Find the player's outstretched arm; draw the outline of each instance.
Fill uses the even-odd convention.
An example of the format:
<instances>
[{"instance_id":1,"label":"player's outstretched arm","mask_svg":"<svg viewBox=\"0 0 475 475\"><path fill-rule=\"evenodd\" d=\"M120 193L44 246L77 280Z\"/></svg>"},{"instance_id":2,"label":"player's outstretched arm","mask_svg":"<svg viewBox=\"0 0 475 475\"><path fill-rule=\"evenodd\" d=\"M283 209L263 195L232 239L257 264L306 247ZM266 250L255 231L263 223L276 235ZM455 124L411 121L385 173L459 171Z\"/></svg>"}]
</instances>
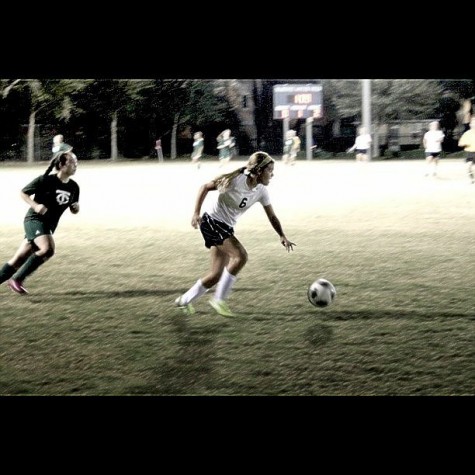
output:
<instances>
[{"instance_id":1,"label":"player's outstretched arm","mask_svg":"<svg viewBox=\"0 0 475 475\"><path fill-rule=\"evenodd\" d=\"M296 244L288 240L284 233L281 225L279 220L276 215L271 205L267 205L269 206L264 206L264 209L270 222L272 226L279 236L282 245L286 248L289 253Z\"/></svg>"}]
</instances>

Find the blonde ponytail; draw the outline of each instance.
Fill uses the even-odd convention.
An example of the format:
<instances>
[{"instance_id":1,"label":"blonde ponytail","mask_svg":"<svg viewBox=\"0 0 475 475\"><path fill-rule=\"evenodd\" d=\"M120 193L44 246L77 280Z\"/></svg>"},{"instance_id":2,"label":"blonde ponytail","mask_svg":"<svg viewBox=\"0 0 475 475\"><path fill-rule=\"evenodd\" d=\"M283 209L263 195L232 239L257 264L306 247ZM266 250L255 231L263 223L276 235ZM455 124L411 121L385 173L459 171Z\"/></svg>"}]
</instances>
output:
<instances>
[{"instance_id":1,"label":"blonde ponytail","mask_svg":"<svg viewBox=\"0 0 475 475\"><path fill-rule=\"evenodd\" d=\"M246 166L235 170L232 172L217 177L214 181L219 192L225 192L233 179L240 174L243 173L254 175L258 174L269 164L274 162L271 156L265 152L259 151L254 153L250 156Z\"/></svg>"}]
</instances>

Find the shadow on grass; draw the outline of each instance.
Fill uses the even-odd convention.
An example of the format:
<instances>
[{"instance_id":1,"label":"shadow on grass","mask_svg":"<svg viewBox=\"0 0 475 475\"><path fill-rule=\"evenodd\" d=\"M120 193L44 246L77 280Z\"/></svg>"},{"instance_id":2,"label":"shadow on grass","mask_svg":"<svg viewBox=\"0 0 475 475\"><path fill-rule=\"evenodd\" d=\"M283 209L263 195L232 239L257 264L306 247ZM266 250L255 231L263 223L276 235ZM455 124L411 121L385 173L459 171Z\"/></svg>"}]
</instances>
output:
<instances>
[{"instance_id":1,"label":"shadow on grass","mask_svg":"<svg viewBox=\"0 0 475 475\"><path fill-rule=\"evenodd\" d=\"M384 319L399 320L433 320L437 318L444 319L462 319L475 320L475 314L449 312L411 312L394 310L380 311L365 309L366 310L350 311L326 311L318 317L324 321L368 320L380 320Z\"/></svg>"},{"instance_id":2,"label":"shadow on grass","mask_svg":"<svg viewBox=\"0 0 475 475\"><path fill-rule=\"evenodd\" d=\"M188 289L181 288L177 289L135 289L113 290L69 291L49 291L47 296L49 301L53 297L66 298L69 300L78 300L94 298L128 298L145 297L149 296L152 297L173 295L177 296L185 292ZM43 301L42 295L29 295L28 297L32 302L39 301ZM250 288L241 288L237 291L253 291L256 289Z\"/></svg>"},{"instance_id":3,"label":"shadow on grass","mask_svg":"<svg viewBox=\"0 0 475 475\"><path fill-rule=\"evenodd\" d=\"M456 319L475 320L475 314L448 312L412 312L392 310L383 311L379 311L368 309L353 311L337 311L325 309L325 310L294 312L274 312L268 313L262 312L258 313L254 311L240 311L235 317L222 317L212 310L198 312L209 314L228 322L237 321L241 322L246 321L254 321L258 322L271 321L277 319L281 320L286 317L290 324L293 318L299 320L309 318L321 322L360 320L417 320L450 319Z\"/></svg>"},{"instance_id":4,"label":"shadow on grass","mask_svg":"<svg viewBox=\"0 0 475 475\"><path fill-rule=\"evenodd\" d=\"M80 300L94 298L131 298L152 296L151 297L157 296L178 295L183 291L180 289L128 289L130 290L98 291L68 291L48 292L48 300L52 297L66 298L69 300ZM29 300L36 301L33 299L41 297L39 296L29 296Z\"/></svg>"},{"instance_id":5,"label":"shadow on grass","mask_svg":"<svg viewBox=\"0 0 475 475\"><path fill-rule=\"evenodd\" d=\"M196 320L196 315L189 316L183 315L174 315L171 320L176 338L175 349L172 357L164 360L157 361L155 372L156 380L146 386L142 385L128 388L129 394L185 395L198 393L213 385L216 378L214 374L217 358L217 339L219 335L227 325L220 321L213 323Z\"/></svg>"},{"instance_id":6,"label":"shadow on grass","mask_svg":"<svg viewBox=\"0 0 475 475\"><path fill-rule=\"evenodd\" d=\"M173 395L202 394L215 389L226 387L226 378L223 379L222 358L219 354L223 347L221 339L222 332L229 327L228 323L235 319L223 317L213 322L196 319L196 315L178 315L170 319L174 330L175 340L175 350L172 357L157 362L154 372L156 380L144 385L139 385L128 388L128 394ZM331 325L320 322L316 322L306 329L302 336L307 343L314 347L323 346L332 340L334 331Z\"/></svg>"},{"instance_id":7,"label":"shadow on grass","mask_svg":"<svg viewBox=\"0 0 475 475\"><path fill-rule=\"evenodd\" d=\"M331 326L320 323L316 323L307 329L305 333L305 339L312 345L316 347L325 345L327 343L332 339L333 335L333 329Z\"/></svg>"}]
</instances>

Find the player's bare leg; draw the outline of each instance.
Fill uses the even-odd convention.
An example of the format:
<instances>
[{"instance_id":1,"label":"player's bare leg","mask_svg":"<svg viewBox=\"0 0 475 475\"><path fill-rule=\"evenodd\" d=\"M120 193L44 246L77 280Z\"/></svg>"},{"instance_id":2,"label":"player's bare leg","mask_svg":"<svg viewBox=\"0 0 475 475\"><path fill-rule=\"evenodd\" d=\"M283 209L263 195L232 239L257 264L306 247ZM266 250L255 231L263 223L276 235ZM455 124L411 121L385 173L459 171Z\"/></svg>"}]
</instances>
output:
<instances>
[{"instance_id":1,"label":"player's bare leg","mask_svg":"<svg viewBox=\"0 0 475 475\"><path fill-rule=\"evenodd\" d=\"M437 157L433 157L433 170L432 175L435 176L437 175L438 162L438 158Z\"/></svg>"},{"instance_id":2,"label":"player's bare leg","mask_svg":"<svg viewBox=\"0 0 475 475\"><path fill-rule=\"evenodd\" d=\"M434 157L431 155L426 158L426 171L425 176L430 176L433 164Z\"/></svg>"},{"instance_id":3,"label":"player's bare leg","mask_svg":"<svg viewBox=\"0 0 475 475\"><path fill-rule=\"evenodd\" d=\"M211 256L211 268L208 274L205 275L201 280L204 286L209 289L219 282L219 280L225 267L229 263L229 258L228 254L221 249L216 246L212 246L210 250Z\"/></svg>"},{"instance_id":4,"label":"player's bare leg","mask_svg":"<svg viewBox=\"0 0 475 475\"><path fill-rule=\"evenodd\" d=\"M175 305L186 315L191 315L195 313L195 310L191 302L203 295L219 281L223 271L229 260L229 258L226 253L214 246L210 248L211 258L211 268L208 274L199 280L186 292L175 300Z\"/></svg>"},{"instance_id":5,"label":"player's bare leg","mask_svg":"<svg viewBox=\"0 0 475 475\"><path fill-rule=\"evenodd\" d=\"M246 250L235 236L231 236L223 242L222 246L218 246L218 251L227 257L221 262L227 262L224 266L213 297L209 302L211 306L215 309L217 313L223 316L231 317L235 315L229 308L226 302L228 296L236 280L236 276L245 265L248 259Z\"/></svg>"}]
</instances>

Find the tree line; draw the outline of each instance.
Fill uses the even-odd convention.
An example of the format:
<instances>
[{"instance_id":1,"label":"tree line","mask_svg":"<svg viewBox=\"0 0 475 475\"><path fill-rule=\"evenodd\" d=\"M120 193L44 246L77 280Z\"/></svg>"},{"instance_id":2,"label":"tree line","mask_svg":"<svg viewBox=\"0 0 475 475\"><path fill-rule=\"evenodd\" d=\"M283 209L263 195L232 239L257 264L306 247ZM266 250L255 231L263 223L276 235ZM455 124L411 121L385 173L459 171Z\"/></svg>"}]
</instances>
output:
<instances>
[{"instance_id":1,"label":"tree line","mask_svg":"<svg viewBox=\"0 0 475 475\"><path fill-rule=\"evenodd\" d=\"M316 124L331 130L332 122L351 116L356 121L361 120L361 90L359 80L259 79L244 80L184 79L50 79L0 79L0 158L32 161L49 159L52 137L60 133L64 135L65 141L72 144L81 158L135 158L153 156L155 139L161 138L165 154L171 158L191 153L192 133L199 130L205 134L205 154L217 155L215 138L225 128L230 128L237 138L240 152L246 154L263 147L270 153L282 153L282 123L273 119L272 89L275 84L318 82L322 84L324 117ZM372 83L372 121L376 124L391 120L439 118L447 130L454 130L461 101L474 96L474 80L387 80L374 79ZM299 121L293 121L291 128L299 128Z\"/></svg>"}]
</instances>

